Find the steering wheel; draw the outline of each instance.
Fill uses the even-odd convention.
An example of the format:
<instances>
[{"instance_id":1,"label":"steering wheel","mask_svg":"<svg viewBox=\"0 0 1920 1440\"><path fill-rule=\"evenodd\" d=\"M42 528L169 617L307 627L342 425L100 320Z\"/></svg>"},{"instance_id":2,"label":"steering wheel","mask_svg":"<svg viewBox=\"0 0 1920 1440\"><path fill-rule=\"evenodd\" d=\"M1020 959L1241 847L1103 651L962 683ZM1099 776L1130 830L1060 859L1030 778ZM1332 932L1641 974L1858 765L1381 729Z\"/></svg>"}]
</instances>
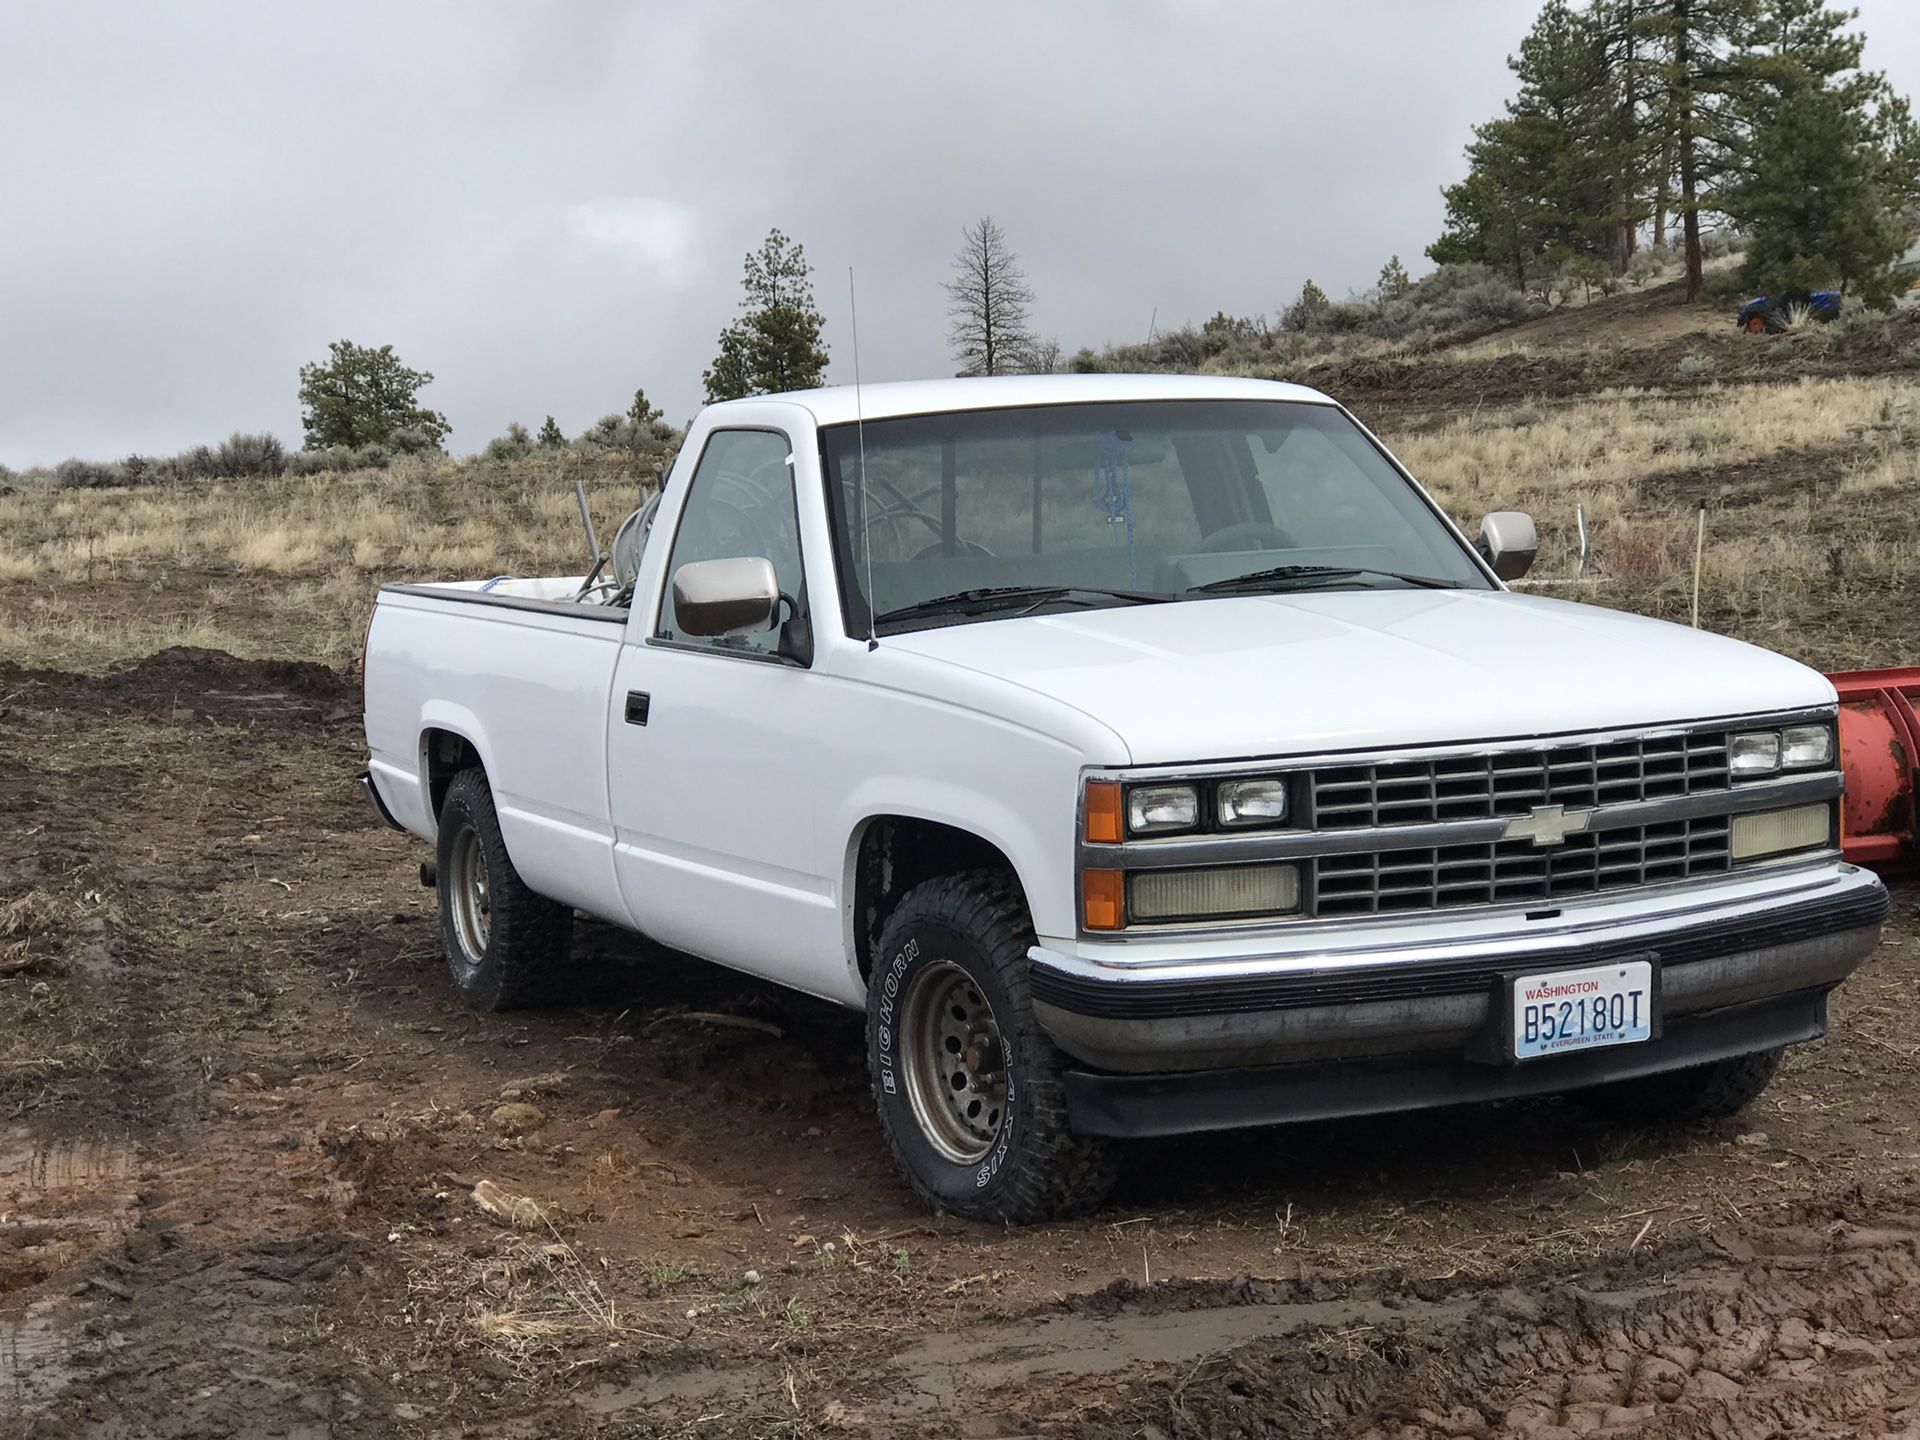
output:
<instances>
[{"instance_id":1,"label":"steering wheel","mask_svg":"<svg viewBox=\"0 0 1920 1440\"><path fill-rule=\"evenodd\" d=\"M715 556L758 556L771 559L781 552L774 542L787 531L790 504L783 510L788 484L784 462L767 462L750 471L722 471L714 476L704 519L708 542Z\"/></svg>"},{"instance_id":2,"label":"steering wheel","mask_svg":"<svg viewBox=\"0 0 1920 1440\"><path fill-rule=\"evenodd\" d=\"M1210 534L1202 543L1202 551L1211 553L1216 552L1291 548L1294 543L1291 536L1281 528L1268 522L1250 521L1232 524Z\"/></svg>"},{"instance_id":3,"label":"steering wheel","mask_svg":"<svg viewBox=\"0 0 1920 1440\"><path fill-rule=\"evenodd\" d=\"M956 539L956 552L960 554L993 557L995 553L984 545L962 539ZM913 554L911 558L915 561L938 557L944 555L944 542L936 542Z\"/></svg>"}]
</instances>

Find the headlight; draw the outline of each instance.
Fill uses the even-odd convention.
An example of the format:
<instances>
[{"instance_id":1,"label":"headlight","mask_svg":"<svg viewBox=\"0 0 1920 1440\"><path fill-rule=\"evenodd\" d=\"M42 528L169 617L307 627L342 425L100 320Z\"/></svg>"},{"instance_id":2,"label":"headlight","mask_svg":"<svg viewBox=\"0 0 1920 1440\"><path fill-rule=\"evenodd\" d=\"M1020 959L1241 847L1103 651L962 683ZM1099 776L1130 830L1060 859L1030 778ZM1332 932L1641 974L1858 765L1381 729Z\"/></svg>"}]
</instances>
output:
<instances>
[{"instance_id":1,"label":"headlight","mask_svg":"<svg viewBox=\"0 0 1920 1440\"><path fill-rule=\"evenodd\" d=\"M1286 781L1274 778L1223 781L1216 791L1216 810L1218 822L1226 828L1280 823L1288 817L1288 798Z\"/></svg>"},{"instance_id":2,"label":"headlight","mask_svg":"<svg viewBox=\"0 0 1920 1440\"><path fill-rule=\"evenodd\" d=\"M1833 758L1833 732L1826 724L1789 727L1782 732L1781 766L1787 769L1823 767L1831 765Z\"/></svg>"},{"instance_id":3,"label":"headlight","mask_svg":"<svg viewBox=\"0 0 1920 1440\"><path fill-rule=\"evenodd\" d=\"M1127 792L1127 811L1129 831L1134 834L1152 834L1194 829L1199 823L1198 791L1190 785L1135 786Z\"/></svg>"},{"instance_id":4,"label":"headlight","mask_svg":"<svg viewBox=\"0 0 1920 1440\"><path fill-rule=\"evenodd\" d=\"M1831 725L1821 723L1791 726L1781 731L1759 731L1734 734L1729 739L1728 755L1731 774L1736 779L1761 777L1785 770L1801 770L1831 767L1834 759L1834 735Z\"/></svg>"},{"instance_id":5,"label":"headlight","mask_svg":"<svg viewBox=\"0 0 1920 1440\"><path fill-rule=\"evenodd\" d=\"M1735 778L1761 776L1774 773L1780 768L1781 750L1781 738L1778 732L1750 732L1730 736L1728 752L1730 772Z\"/></svg>"}]
</instances>

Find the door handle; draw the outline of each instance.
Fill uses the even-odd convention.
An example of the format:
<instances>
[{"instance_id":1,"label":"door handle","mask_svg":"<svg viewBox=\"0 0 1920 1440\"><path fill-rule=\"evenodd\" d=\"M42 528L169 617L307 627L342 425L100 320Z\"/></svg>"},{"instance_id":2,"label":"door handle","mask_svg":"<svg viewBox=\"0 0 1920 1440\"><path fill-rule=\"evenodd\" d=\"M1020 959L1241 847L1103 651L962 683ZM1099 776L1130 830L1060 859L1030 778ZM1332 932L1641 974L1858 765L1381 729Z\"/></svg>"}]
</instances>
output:
<instances>
[{"instance_id":1,"label":"door handle","mask_svg":"<svg viewBox=\"0 0 1920 1440\"><path fill-rule=\"evenodd\" d=\"M648 723L650 707L650 697L648 692L630 691L626 694L624 716L626 723L643 727Z\"/></svg>"}]
</instances>

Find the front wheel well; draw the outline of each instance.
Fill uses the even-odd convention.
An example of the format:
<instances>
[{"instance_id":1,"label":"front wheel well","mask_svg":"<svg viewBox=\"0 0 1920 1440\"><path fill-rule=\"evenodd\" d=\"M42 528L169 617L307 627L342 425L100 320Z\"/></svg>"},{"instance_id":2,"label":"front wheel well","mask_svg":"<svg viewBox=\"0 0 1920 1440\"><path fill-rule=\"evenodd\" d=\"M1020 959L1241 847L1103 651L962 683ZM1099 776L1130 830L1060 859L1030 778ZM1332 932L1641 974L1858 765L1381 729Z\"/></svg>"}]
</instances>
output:
<instances>
[{"instance_id":1,"label":"front wheel well","mask_svg":"<svg viewBox=\"0 0 1920 1440\"><path fill-rule=\"evenodd\" d=\"M901 815L883 815L870 818L861 834L853 865L853 941L861 981L870 977L881 931L902 898L913 888L930 879L968 871L993 870L1007 873L1025 904L1025 894L1013 863L998 846L968 831L939 822Z\"/></svg>"},{"instance_id":2,"label":"front wheel well","mask_svg":"<svg viewBox=\"0 0 1920 1440\"><path fill-rule=\"evenodd\" d=\"M484 766L478 751L471 741L453 731L434 728L426 730L422 736L421 745L424 768L428 783L432 815L437 823L449 787L454 777L465 769Z\"/></svg>"}]
</instances>

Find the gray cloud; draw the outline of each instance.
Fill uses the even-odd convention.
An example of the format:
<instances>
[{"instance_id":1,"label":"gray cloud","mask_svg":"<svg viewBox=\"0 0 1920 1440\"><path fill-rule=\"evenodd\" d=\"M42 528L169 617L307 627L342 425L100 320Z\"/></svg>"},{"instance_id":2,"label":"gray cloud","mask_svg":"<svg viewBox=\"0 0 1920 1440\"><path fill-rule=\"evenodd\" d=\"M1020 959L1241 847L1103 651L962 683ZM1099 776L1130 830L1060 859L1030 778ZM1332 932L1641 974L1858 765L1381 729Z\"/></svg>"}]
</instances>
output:
<instances>
[{"instance_id":1,"label":"gray cloud","mask_svg":"<svg viewBox=\"0 0 1920 1440\"><path fill-rule=\"evenodd\" d=\"M717 331L734 312L741 255L775 224L807 245L839 380L852 378L845 272L858 270L865 379L950 373L941 282L963 223L990 211L1008 231L1038 295L1034 320L1067 346L1143 337L1149 325L1277 309L1309 275L1335 294L1367 284L1393 251L1413 266L1440 223L1439 186L1457 176L1470 125L1491 115L1510 88L1504 64L1537 0L1319 0L1257 7L1218 0L1063 0L1046 6L457 4L91 6L32 0L9 7L7 78L0 105L0 460L18 464L179 448L240 427L298 438L295 371L337 337L384 343L439 377L427 396L452 419L457 450L552 411L571 434L645 387L676 421L693 413ZM1910 94L1920 83L1920 17L1908 0L1864 0L1870 58Z\"/></svg>"}]
</instances>

